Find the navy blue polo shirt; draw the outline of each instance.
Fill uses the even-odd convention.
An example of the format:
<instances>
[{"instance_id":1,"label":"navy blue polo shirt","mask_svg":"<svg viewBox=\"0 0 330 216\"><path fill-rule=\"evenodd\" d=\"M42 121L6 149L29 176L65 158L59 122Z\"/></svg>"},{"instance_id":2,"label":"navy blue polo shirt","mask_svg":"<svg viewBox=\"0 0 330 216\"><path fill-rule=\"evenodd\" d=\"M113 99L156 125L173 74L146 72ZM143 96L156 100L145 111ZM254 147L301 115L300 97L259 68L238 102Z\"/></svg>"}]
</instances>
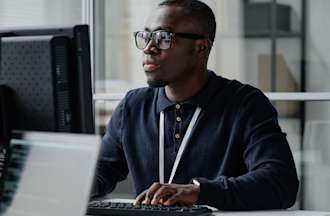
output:
<instances>
[{"instance_id":1,"label":"navy blue polo shirt","mask_svg":"<svg viewBox=\"0 0 330 216\"><path fill-rule=\"evenodd\" d=\"M249 85L244 85L237 81L225 79L209 71L207 83L195 96L181 103L173 103L166 96L164 88L142 88L129 91L113 113L103 140L96 176L93 195L101 195L112 191L118 181L125 180L129 171L133 179L136 195L148 188L155 182L159 182L159 120L160 112L164 110L165 118L165 183L169 178L173 164L182 140L196 107L202 108L172 183L189 184L194 178L201 183L198 204L206 204L221 209L239 210L287 208L294 204L299 184L293 159L286 137L278 125L277 112L261 91Z\"/></svg>"}]
</instances>

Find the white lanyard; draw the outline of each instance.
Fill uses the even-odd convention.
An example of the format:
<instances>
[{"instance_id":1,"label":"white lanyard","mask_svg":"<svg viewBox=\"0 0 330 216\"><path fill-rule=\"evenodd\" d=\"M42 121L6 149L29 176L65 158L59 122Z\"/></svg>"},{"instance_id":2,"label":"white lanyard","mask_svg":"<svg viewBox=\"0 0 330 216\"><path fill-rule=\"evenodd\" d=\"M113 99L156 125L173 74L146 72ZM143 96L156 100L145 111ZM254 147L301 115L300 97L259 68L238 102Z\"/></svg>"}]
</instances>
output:
<instances>
[{"instance_id":1,"label":"white lanyard","mask_svg":"<svg viewBox=\"0 0 330 216\"><path fill-rule=\"evenodd\" d=\"M197 107L191 120L182 141L178 152L174 163L168 183L171 184L173 180L175 174L179 163L183 153L186 147L192 132L192 130L194 126L201 111L201 107ZM162 185L164 182L164 155L165 131L164 133L165 128L164 113L162 110L160 114L159 133L159 180Z\"/></svg>"}]
</instances>

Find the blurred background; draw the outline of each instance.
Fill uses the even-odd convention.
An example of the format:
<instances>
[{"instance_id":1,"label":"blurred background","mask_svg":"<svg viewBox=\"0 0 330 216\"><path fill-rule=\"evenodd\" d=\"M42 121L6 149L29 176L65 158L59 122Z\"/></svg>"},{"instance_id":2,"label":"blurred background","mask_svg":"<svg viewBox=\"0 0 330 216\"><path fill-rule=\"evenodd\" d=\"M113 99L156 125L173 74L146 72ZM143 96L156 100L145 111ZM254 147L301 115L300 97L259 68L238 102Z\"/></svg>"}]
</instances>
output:
<instances>
[{"instance_id":1,"label":"blurred background","mask_svg":"<svg viewBox=\"0 0 330 216\"><path fill-rule=\"evenodd\" d=\"M263 90L278 110L280 125L286 133L293 153L301 184L300 191L294 209L323 210L330 210L330 52L330 13L330 0L204 0L213 9L217 19L217 34L208 67L219 75L253 85ZM0 0L0 28L30 26L70 25L86 23L90 25L92 45L92 71L96 128L98 134L103 134L113 111L121 99L129 89L146 86L145 78L141 63L141 51L135 48L133 32L143 29L147 16L160 1L155 0ZM127 197L133 196L130 178L124 182L120 183L112 196Z\"/></svg>"}]
</instances>

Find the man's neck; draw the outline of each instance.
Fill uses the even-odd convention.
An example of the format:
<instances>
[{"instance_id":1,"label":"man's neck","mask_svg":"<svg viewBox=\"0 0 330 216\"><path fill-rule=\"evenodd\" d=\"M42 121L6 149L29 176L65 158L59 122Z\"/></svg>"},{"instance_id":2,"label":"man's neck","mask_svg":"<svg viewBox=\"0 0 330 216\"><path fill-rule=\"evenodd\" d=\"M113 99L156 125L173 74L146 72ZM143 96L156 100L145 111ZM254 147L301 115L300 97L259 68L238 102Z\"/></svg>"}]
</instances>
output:
<instances>
[{"instance_id":1,"label":"man's neck","mask_svg":"<svg viewBox=\"0 0 330 216\"><path fill-rule=\"evenodd\" d=\"M168 99L173 102L182 102L190 98L195 95L203 88L206 83L208 78L208 74L206 72L201 74L201 76L192 78L192 79L185 81L185 84L167 85L165 88L165 92Z\"/></svg>"}]
</instances>

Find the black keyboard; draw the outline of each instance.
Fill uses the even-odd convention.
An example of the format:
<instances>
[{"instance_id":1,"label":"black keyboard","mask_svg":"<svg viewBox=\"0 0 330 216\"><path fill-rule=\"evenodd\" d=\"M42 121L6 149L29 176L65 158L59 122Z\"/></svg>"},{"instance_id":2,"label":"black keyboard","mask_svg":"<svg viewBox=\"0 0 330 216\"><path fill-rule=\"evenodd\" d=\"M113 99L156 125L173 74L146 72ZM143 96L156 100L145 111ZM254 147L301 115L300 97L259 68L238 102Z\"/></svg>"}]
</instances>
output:
<instances>
[{"instance_id":1,"label":"black keyboard","mask_svg":"<svg viewBox=\"0 0 330 216\"><path fill-rule=\"evenodd\" d=\"M92 215L115 216L206 216L212 214L212 210L206 207L196 206L189 207L169 206L161 206L145 205L135 206L131 203L121 203L105 201L93 201L88 204L87 215Z\"/></svg>"}]
</instances>

